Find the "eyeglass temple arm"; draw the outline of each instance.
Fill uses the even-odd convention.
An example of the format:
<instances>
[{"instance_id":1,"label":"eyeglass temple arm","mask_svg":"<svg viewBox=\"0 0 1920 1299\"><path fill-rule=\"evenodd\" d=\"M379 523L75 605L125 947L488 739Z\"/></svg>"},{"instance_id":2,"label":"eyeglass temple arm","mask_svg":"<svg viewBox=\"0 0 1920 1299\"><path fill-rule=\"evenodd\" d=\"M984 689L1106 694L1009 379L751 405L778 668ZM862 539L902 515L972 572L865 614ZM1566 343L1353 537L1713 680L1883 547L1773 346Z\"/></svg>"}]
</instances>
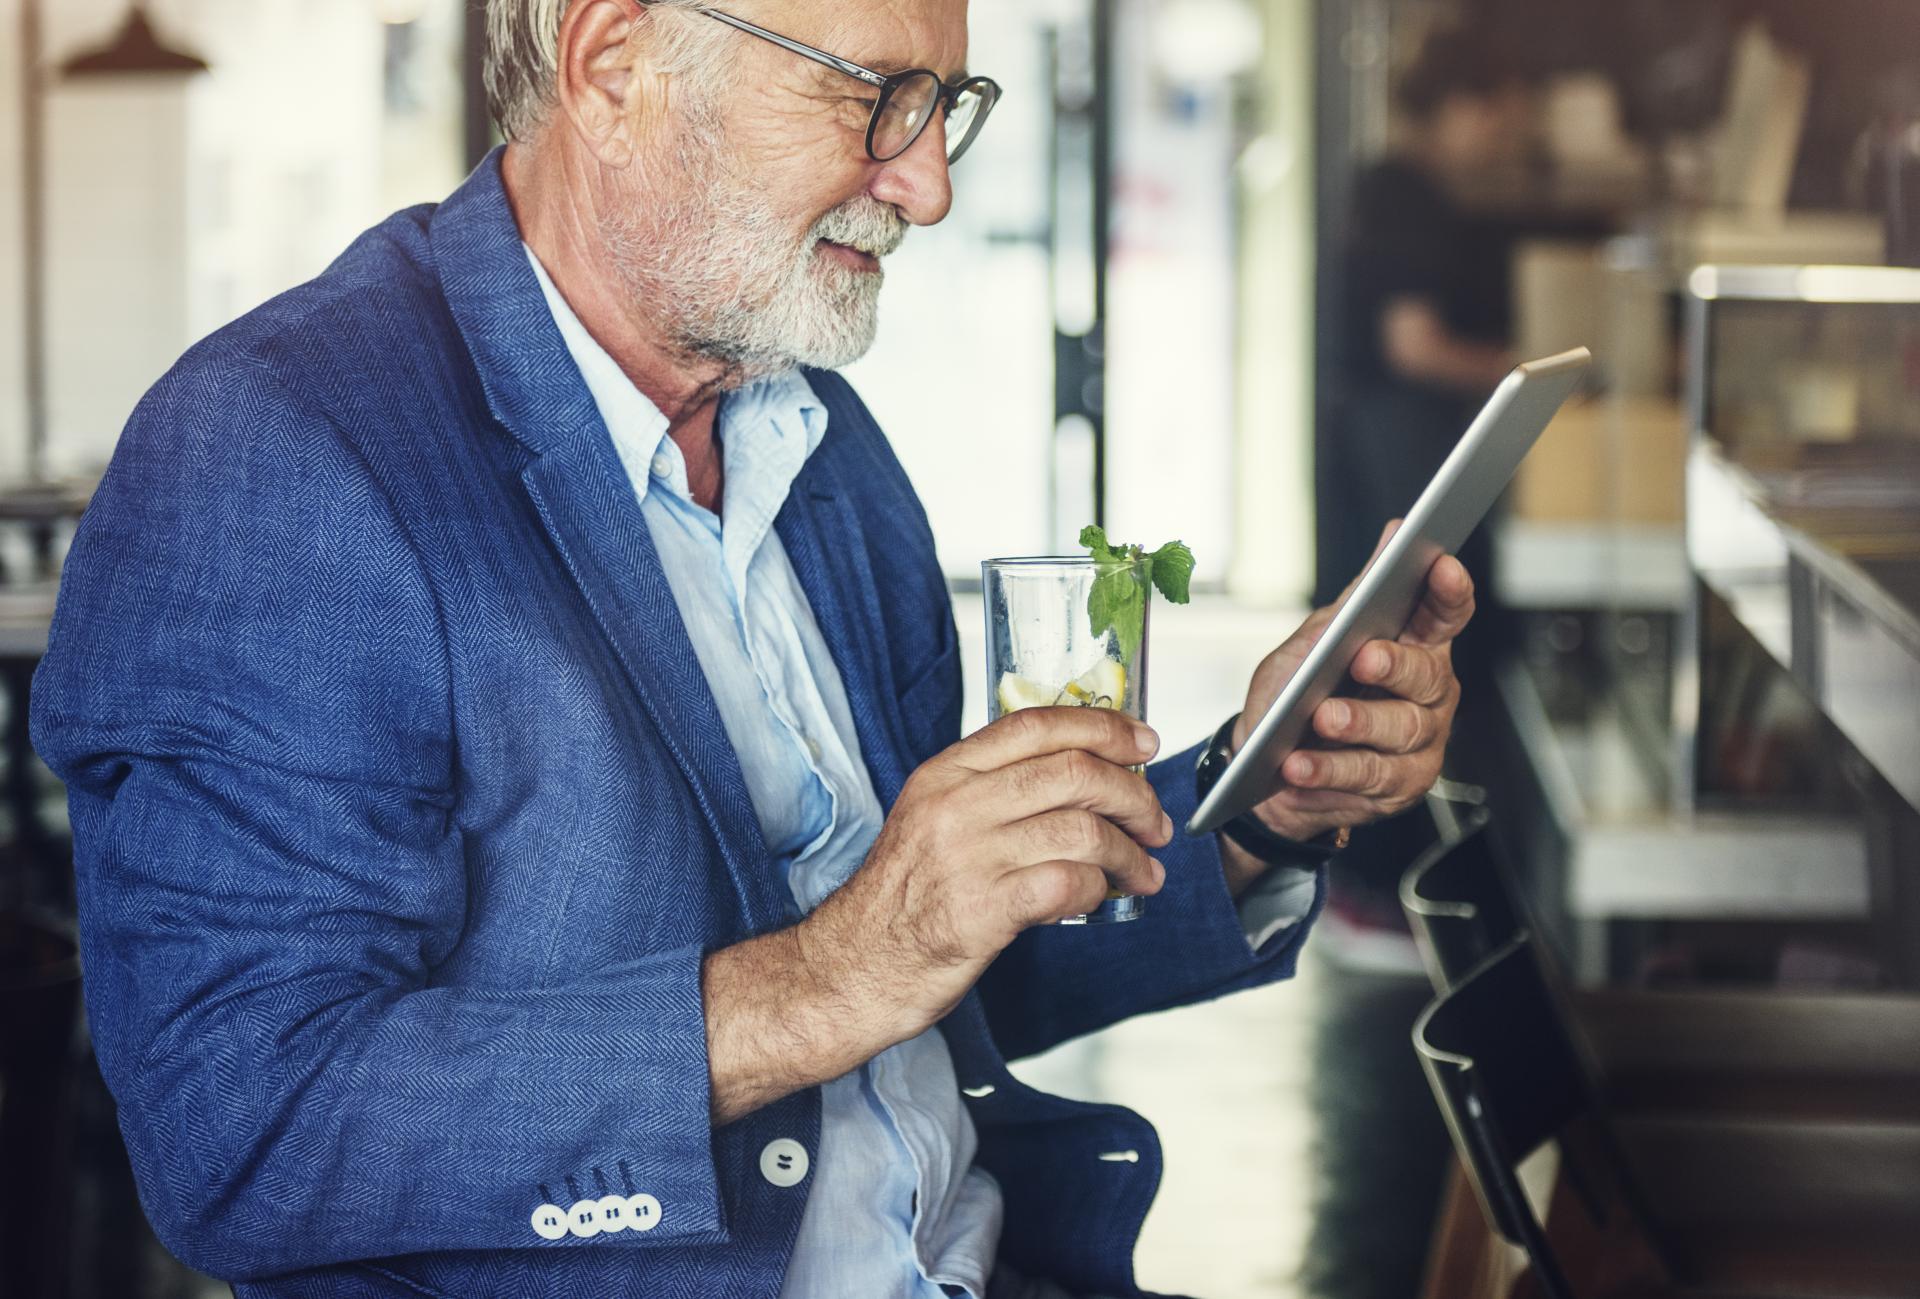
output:
<instances>
[{"instance_id":1,"label":"eyeglass temple arm","mask_svg":"<svg viewBox=\"0 0 1920 1299\"><path fill-rule=\"evenodd\" d=\"M776 33L717 9L703 8L698 11L742 31L773 43L789 51L823 64L876 87L883 86L888 78L860 65Z\"/></svg>"}]
</instances>

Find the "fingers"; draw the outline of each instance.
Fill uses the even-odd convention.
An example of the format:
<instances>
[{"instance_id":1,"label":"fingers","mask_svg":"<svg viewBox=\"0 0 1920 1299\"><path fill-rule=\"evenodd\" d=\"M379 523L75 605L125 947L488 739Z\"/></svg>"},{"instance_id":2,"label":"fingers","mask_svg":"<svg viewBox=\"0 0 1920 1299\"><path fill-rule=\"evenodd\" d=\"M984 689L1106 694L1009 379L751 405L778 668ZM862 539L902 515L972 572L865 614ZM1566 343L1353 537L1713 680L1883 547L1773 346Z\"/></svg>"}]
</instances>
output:
<instances>
[{"instance_id":1,"label":"fingers","mask_svg":"<svg viewBox=\"0 0 1920 1299\"><path fill-rule=\"evenodd\" d=\"M1046 861L1011 872L998 882L998 895L1011 928L1016 931L1093 911L1108 897L1111 890L1106 875L1095 866L1074 861Z\"/></svg>"},{"instance_id":2,"label":"fingers","mask_svg":"<svg viewBox=\"0 0 1920 1299\"><path fill-rule=\"evenodd\" d=\"M1380 556L1389 542L1398 532L1404 523L1404 519L1396 517L1388 521L1384 526L1368 562L1370 564Z\"/></svg>"},{"instance_id":3,"label":"fingers","mask_svg":"<svg viewBox=\"0 0 1920 1299\"><path fill-rule=\"evenodd\" d=\"M1364 747L1392 754L1408 754L1430 747L1441 738L1443 726L1437 711L1405 700L1358 700L1335 698L1322 703L1314 715L1314 729L1323 739L1343 745Z\"/></svg>"},{"instance_id":4,"label":"fingers","mask_svg":"<svg viewBox=\"0 0 1920 1299\"><path fill-rule=\"evenodd\" d=\"M1284 683L1289 680L1350 597L1364 574L1364 569L1332 603L1313 612L1295 633L1264 659L1255 673L1246 704L1236 725L1232 738L1236 750L1243 745L1257 720L1264 715ZM1394 519L1383 530L1368 566L1378 557L1401 526L1402 520Z\"/></svg>"},{"instance_id":5,"label":"fingers","mask_svg":"<svg viewBox=\"0 0 1920 1299\"><path fill-rule=\"evenodd\" d=\"M1273 797L1272 806L1283 809L1282 820L1298 823L1281 831L1304 842L1325 830L1344 826L1355 826L1379 819L1380 809L1376 801L1340 790L1302 788L1289 786Z\"/></svg>"},{"instance_id":6,"label":"fingers","mask_svg":"<svg viewBox=\"0 0 1920 1299\"><path fill-rule=\"evenodd\" d=\"M1103 816L1080 810L1046 812L1010 827L1019 843L1013 858L1033 863L1057 861L1082 863L1102 870L1113 887L1131 895L1157 892L1165 876L1162 867L1136 842Z\"/></svg>"},{"instance_id":7,"label":"fingers","mask_svg":"<svg viewBox=\"0 0 1920 1299\"><path fill-rule=\"evenodd\" d=\"M1291 637L1278 648L1272 657L1289 659L1295 664L1303 660L1310 649L1317 644L1333 620L1339 609L1339 603L1313 611ZM1340 603L1344 603L1344 595Z\"/></svg>"},{"instance_id":8,"label":"fingers","mask_svg":"<svg viewBox=\"0 0 1920 1299\"><path fill-rule=\"evenodd\" d=\"M1021 821L1053 810L1074 809L1095 813L1111 821L1147 849L1163 847L1172 840L1173 827L1150 784L1142 776L1077 748L1019 762L983 777L982 796L997 821Z\"/></svg>"},{"instance_id":9,"label":"fingers","mask_svg":"<svg viewBox=\"0 0 1920 1299\"><path fill-rule=\"evenodd\" d=\"M1428 575L1426 592L1401 639L1406 642L1433 647L1449 643L1467 626L1474 612L1474 583L1464 566L1454 556L1444 556L1435 562ZM1400 528L1404 520L1394 519L1386 525L1368 562L1369 569ZM1330 613L1344 605L1365 573L1364 567L1326 612Z\"/></svg>"},{"instance_id":10,"label":"fingers","mask_svg":"<svg viewBox=\"0 0 1920 1299\"><path fill-rule=\"evenodd\" d=\"M1389 694L1425 707L1438 707L1450 701L1457 685L1445 647L1432 648L1388 641L1373 641L1364 646L1353 661L1349 674L1361 685L1377 687Z\"/></svg>"},{"instance_id":11,"label":"fingers","mask_svg":"<svg viewBox=\"0 0 1920 1299\"><path fill-rule=\"evenodd\" d=\"M1369 748L1314 751L1302 750L1290 755L1282 767L1283 777L1292 785L1303 790L1322 790L1357 796L1395 810L1409 805L1430 789L1439 772L1438 754L1390 755Z\"/></svg>"},{"instance_id":12,"label":"fingers","mask_svg":"<svg viewBox=\"0 0 1920 1299\"><path fill-rule=\"evenodd\" d=\"M1127 766L1147 761L1159 750L1158 736L1152 729L1116 710L1100 708L1045 707L1024 709L1005 716L954 746L949 752L962 766L977 772L994 771L1025 760L1071 750L1083 750L1114 765Z\"/></svg>"},{"instance_id":13,"label":"fingers","mask_svg":"<svg viewBox=\"0 0 1920 1299\"><path fill-rule=\"evenodd\" d=\"M1460 561L1452 556L1442 556L1429 571L1425 594L1400 639L1405 643L1433 647L1449 644L1466 628L1475 610L1475 588L1472 578Z\"/></svg>"}]
</instances>

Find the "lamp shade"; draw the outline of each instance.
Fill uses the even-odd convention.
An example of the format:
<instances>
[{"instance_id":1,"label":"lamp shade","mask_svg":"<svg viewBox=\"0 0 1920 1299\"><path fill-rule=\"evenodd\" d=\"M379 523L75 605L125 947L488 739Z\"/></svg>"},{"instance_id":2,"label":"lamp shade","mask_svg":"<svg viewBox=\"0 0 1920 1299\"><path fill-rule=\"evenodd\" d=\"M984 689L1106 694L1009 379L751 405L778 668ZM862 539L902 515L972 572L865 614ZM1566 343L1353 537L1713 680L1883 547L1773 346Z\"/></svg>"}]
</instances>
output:
<instances>
[{"instance_id":1,"label":"lamp shade","mask_svg":"<svg viewBox=\"0 0 1920 1299\"><path fill-rule=\"evenodd\" d=\"M209 65L196 55L165 46L154 31L143 5L136 3L115 36L108 44L72 57L61 66L62 76L68 78L135 73L186 75L206 71Z\"/></svg>"}]
</instances>

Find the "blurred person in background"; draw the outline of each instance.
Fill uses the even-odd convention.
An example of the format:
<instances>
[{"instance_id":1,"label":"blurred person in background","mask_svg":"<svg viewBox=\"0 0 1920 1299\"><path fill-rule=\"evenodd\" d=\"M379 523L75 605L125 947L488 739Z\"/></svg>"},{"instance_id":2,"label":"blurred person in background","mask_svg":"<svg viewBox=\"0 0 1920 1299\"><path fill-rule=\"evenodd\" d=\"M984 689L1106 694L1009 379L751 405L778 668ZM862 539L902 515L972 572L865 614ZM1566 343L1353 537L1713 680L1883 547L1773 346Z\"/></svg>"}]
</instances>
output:
<instances>
[{"instance_id":1,"label":"blurred person in background","mask_svg":"<svg viewBox=\"0 0 1920 1299\"><path fill-rule=\"evenodd\" d=\"M1332 436L1323 439L1317 481L1316 604L1334 598L1370 556L1381 520L1403 515L1450 453L1474 415L1518 360L1511 349L1511 282L1508 239L1492 222L1477 220L1457 196L1480 183L1508 181L1530 161L1536 113L1532 89L1485 31L1445 27L1434 31L1395 88L1403 127L1394 151L1358 175L1344 241L1344 325ZM1421 967L1397 899L1398 876L1427 843L1417 817L1368 827L1358 833L1337 876L1326 922L1331 952L1357 965L1418 974ZM1492 598L1494 514L1472 534L1459 556L1478 581L1480 611L1462 643L1459 667L1471 698L1502 647L1506 629Z\"/></svg>"},{"instance_id":2,"label":"blurred person in background","mask_svg":"<svg viewBox=\"0 0 1920 1299\"><path fill-rule=\"evenodd\" d=\"M1248 723L1136 773L1160 740L1111 710L1031 708L960 739L961 674L950 602L924 515L887 441L837 369L873 342L883 257L950 208L950 167L984 121L998 88L968 73L965 0L740 0L736 14L665 0L489 0L487 88L509 141L443 204L404 211L363 236L326 272L198 344L138 407L76 537L32 707L35 746L70 789L90 1024L151 1220L167 1246L247 1299L389 1295L803 1299L1133 1295L1132 1247L1159 1180L1158 1138L1137 1114L1037 1093L1005 1064L1138 1013L1200 1001L1291 975L1345 829L1411 807L1436 778L1457 695L1449 647L1473 610L1466 570L1445 558L1408 633L1364 648L1354 670L1379 696L1328 703L1315 720L1326 747L1289 756L1269 798L1220 835L1186 837L1201 753L1228 757ZM1257 669L1244 716L1262 713L1328 616L1323 610ZM1145 920L1099 932L1050 923L1092 909L1114 887L1155 898Z\"/></svg>"}]
</instances>

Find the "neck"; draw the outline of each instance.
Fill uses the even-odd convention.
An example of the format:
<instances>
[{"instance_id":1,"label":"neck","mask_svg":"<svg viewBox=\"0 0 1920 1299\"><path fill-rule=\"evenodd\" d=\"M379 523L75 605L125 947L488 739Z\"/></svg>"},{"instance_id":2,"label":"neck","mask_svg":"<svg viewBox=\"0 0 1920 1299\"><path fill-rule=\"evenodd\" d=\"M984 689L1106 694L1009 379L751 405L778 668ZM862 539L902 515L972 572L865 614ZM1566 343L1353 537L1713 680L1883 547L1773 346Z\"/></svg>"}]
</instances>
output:
<instances>
[{"instance_id":1,"label":"neck","mask_svg":"<svg viewBox=\"0 0 1920 1299\"><path fill-rule=\"evenodd\" d=\"M607 183L603 168L590 156L562 147L533 148L514 142L505 151L502 169L507 197L522 236L584 327L668 421L669 431L687 462L696 500L718 511L720 490L720 454L714 434L717 405L726 391L738 385L738 376L723 363L686 356L658 321L647 318L643 305L622 290L622 279L605 251L600 220Z\"/></svg>"},{"instance_id":2,"label":"neck","mask_svg":"<svg viewBox=\"0 0 1920 1299\"><path fill-rule=\"evenodd\" d=\"M688 355L625 288L601 237L601 201L605 195L605 174L591 157L557 147L535 151L522 144L510 144L500 169L520 234L591 336L659 410L678 439L682 426L704 422L709 428L721 395L740 383L727 365Z\"/></svg>"}]
</instances>

